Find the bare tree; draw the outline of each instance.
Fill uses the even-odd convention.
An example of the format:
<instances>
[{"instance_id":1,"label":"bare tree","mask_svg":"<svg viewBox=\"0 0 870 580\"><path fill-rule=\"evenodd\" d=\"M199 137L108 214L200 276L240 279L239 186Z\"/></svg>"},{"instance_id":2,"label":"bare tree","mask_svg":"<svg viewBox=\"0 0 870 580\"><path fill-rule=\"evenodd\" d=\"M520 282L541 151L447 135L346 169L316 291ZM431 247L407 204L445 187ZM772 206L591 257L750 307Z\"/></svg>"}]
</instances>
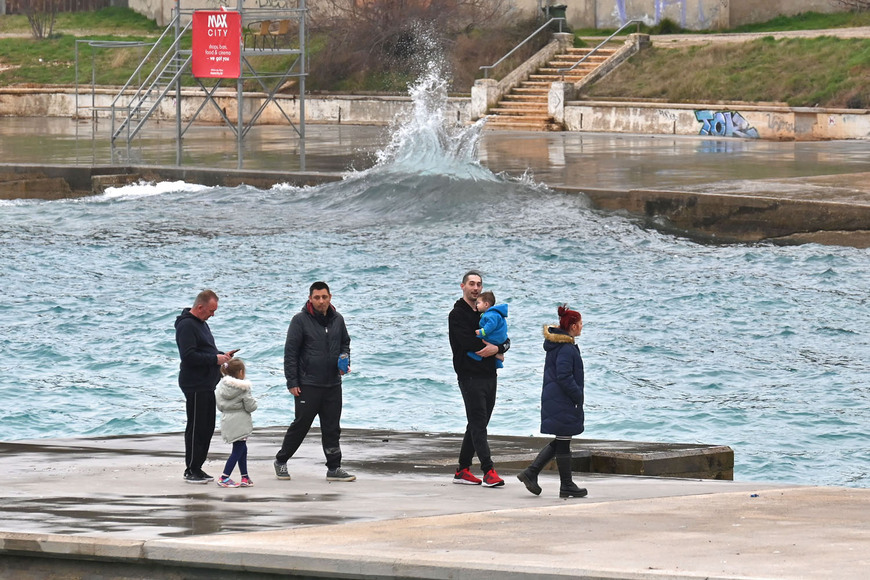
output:
<instances>
[{"instance_id":1,"label":"bare tree","mask_svg":"<svg viewBox=\"0 0 870 580\"><path fill-rule=\"evenodd\" d=\"M858 12L870 10L870 0L831 0L831 3L836 6L840 6Z\"/></svg>"},{"instance_id":2,"label":"bare tree","mask_svg":"<svg viewBox=\"0 0 870 580\"><path fill-rule=\"evenodd\" d=\"M434 52L440 50L445 60L449 60L451 48L457 37L476 29L497 27L515 17L512 0L325 0L312 9L310 21L313 30L325 33L328 38L327 46L312 66L322 76L314 83L340 77L347 79L358 72L361 79L385 78L385 83L415 75L425 60L439 57Z\"/></svg>"},{"instance_id":3,"label":"bare tree","mask_svg":"<svg viewBox=\"0 0 870 580\"><path fill-rule=\"evenodd\" d=\"M32 34L35 39L42 39L49 38L52 34L60 0L21 0L21 6L31 27Z\"/></svg>"}]
</instances>

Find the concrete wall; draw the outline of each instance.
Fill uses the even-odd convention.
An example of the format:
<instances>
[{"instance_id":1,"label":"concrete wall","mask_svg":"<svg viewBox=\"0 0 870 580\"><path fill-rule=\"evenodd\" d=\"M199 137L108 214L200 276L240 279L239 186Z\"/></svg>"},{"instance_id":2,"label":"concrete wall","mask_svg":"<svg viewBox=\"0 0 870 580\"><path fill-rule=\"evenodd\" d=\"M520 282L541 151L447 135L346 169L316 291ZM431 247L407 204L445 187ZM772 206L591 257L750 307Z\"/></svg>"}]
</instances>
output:
<instances>
[{"instance_id":1,"label":"concrete wall","mask_svg":"<svg viewBox=\"0 0 870 580\"><path fill-rule=\"evenodd\" d=\"M870 111L833 109L777 107L764 107L752 105L718 105L712 106L644 103L572 102L566 104L564 115L565 130L572 131L678 135L707 135L713 137L785 140L870 139Z\"/></svg>"},{"instance_id":2,"label":"concrete wall","mask_svg":"<svg viewBox=\"0 0 870 580\"><path fill-rule=\"evenodd\" d=\"M668 19L687 29L722 29L728 27L729 17L729 3L735 0L580 0L575 3L568 3L567 16L573 26L583 28L617 28L632 20L641 19L646 24L652 26L664 19Z\"/></svg>"},{"instance_id":3,"label":"concrete wall","mask_svg":"<svg viewBox=\"0 0 870 580\"><path fill-rule=\"evenodd\" d=\"M843 11L842 7L834 5L830 0L515 0L510 4L517 12L542 15L541 6L567 4L566 16L570 25L576 28L616 28L633 19L642 19L647 25L655 25L665 18L669 19L688 29L724 29L745 24L765 21L780 15L792 15L808 11L823 12ZM171 21L175 0L129 0L130 8L154 20L163 27ZM278 10L297 7L297 0L244 0L244 7L256 21L264 16L253 14L257 9ZM181 9L185 11L196 9L218 9L222 0L180 0ZM326 4L322 1L310 0L306 3L310 9L317 10L319 4ZM227 0L227 4L232 8L237 5L237 0Z\"/></svg>"},{"instance_id":4,"label":"concrete wall","mask_svg":"<svg viewBox=\"0 0 870 580\"><path fill-rule=\"evenodd\" d=\"M128 0L129 7L137 12L155 20L159 26L166 26L171 20L173 16L173 10L176 6L176 0ZM298 0L244 0L243 8L250 17L245 19L244 25L253 20L259 20L269 18L264 12L269 10L278 12L288 9L296 9ZM238 4L238 0L179 0L180 8L185 13L195 10L219 10L221 5L225 5L234 10Z\"/></svg>"},{"instance_id":5,"label":"concrete wall","mask_svg":"<svg viewBox=\"0 0 870 580\"><path fill-rule=\"evenodd\" d=\"M409 114L414 109L410 97L366 97L331 95L306 98L306 121L316 123L340 123L374 125L387 125L398 117ZM73 89L48 89L44 92L32 89L0 88L0 116L17 116L30 117L43 116L74 117L76 113L76 95ZM78 97L80 118L90 118L94 112L99 118L109 118L108 108L117 93L107 89L98 89L94 92L80 89ZM449 98L445 118L462 123L469 121L469 98ZM198 89L185 89L183 93L182 118L187 121L194 115L204 99L202 91ZM219 91L214 98L216 102L231 120L237 119L236 91ZM290 118L299 122L299 103L296 95L277 96L277 101ZM262 112L258 124L286 124L286 119L273 102ZM261 94L248 94L244 101L244 117L247 121L260 107L265 97ZM197 118L197 122L219 124L224 123L214 106L207 104ZM175 100L167 97L156 114L158 119L167 120L175 118Z\"/></svg>"},{"instance_id":6,"label":"concrete wall","mask_svg":"<svg viewBox=\"0 0 870 580\"><path fill-rule=\"evenodd\" d=\"M676 135L706 135L725 138L755 138L777 140L870 139L870 110L803 108L747 105L692 105L655 103L572 101L564 105L564 124L567 131ZM413 105L409 97L363 97L338 95L306 98L306 122L385 125L412 112ZM72 117L76 114L74 90L42 92L32 89L0 88L0 116L47 116ZM462 123L472 120L470 98L450 98L444 118ZM183 94L182 117L189 120L203 101L202 91L190 89ZM235 92L227 91L216 96L217 103L233 121L237 116ZM287 124L282 114L273 103L266 108L258 122L264 124ZM291 94L278 99L283 110L298 123L298 99ZM197 122L220 124L222 120L213 106L206 105ZM264 96L250 95L245 98L245 119L260 107ZM112 91L100 90L94 96L97 107L107 107L115 96ZM166 99L157 117L165 120L174 119L175 107L172 99ZM79 103L83 108L92 104L90 91L79 93ZM90 118L92 109L80 108L79 116ZM107 117L107 111L97 110L98 116Z\"/></svg>"},{"instance_id":7,"label":"concrete wall","mask_svg":"<svg viewBox=\"0 0 870 580\"><path fill-rule=\"evenodd\" d=\"M556 5L567 4L566 16L570 25L576 28L617 28L631 20L642 19L646 25L656 25L665 17L685 28L695 30L705 29L718 30L755 22L762 22L780 15L792 15L808 11L825 12L843 11L842 7L836 6L829 0L569 0L518 0L517 5L521 10L535 13L540 2Z\"/></svg>"}]
</instances>

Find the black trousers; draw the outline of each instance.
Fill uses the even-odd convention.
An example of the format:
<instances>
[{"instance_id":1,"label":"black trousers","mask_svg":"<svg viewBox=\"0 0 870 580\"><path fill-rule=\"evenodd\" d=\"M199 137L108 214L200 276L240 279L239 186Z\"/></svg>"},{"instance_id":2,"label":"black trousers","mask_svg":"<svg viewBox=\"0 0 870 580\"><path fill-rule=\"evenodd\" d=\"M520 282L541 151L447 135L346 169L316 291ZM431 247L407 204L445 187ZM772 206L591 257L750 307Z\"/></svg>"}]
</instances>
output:
<instances>
[{"instance_id":1,"label":"black trousers","mask_svg":"<svg viewBox=\"0 0 870 580\"><path fill-rule=\"evenodd\" d=\"M340 420L342 409L342 386L321 388L319 387L303 386L299 397L295 397L295 419L288 428L280 450L276 455L276 462L285 463L294 455L310 429L315 417L319 416L320 422L323 449L326 460L326 465L329 470L334 470L340 467L342 457L340 447Z\"/></svg>"},{"instance_id":2,"label":"black trousers","mask_svg":"<svg viewBox=\"0 0 870 580\"><path fill-rule=\"evenodd\" d=\"M459 455L459 469L470 468L474 454L478 456L483 474L493 468L493 463L487 437L487 428L495 405L497 386L497 377L480 377L466 376L458 378L459 387L463 397L467 420L467 425Z\"/></svg>"},{"instance_id":3,"label":"black trousers","mask_svg":"<svg viewBox=\"0 0 870 580\"><path fill-rule=\"evenodd\" d=\"M202 391L204 392L185 393L187 422L185 430L185 460L186 470L194 472L201 469L207 457L210 445L215 429L216 410L215 391Z\"/></svg>"}]
</instances>

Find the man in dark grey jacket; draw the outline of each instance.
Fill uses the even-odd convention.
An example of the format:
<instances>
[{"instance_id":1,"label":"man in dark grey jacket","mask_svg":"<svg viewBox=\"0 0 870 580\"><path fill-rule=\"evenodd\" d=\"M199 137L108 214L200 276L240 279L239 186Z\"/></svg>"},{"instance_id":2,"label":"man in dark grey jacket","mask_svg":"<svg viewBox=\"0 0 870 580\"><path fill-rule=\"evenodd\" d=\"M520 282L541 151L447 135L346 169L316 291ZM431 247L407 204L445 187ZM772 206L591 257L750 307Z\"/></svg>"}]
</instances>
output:
<instances>
[{"instance_id":1,"label":"man in dark grey jacket","mask_svg":"<svg viewBox=\"0 0 870 580\"><path fill-rule=\"evenodd\" d=\"M307 434L315 417L319 416L322 436L322 445L326 460L328 481L353 481L357 478L341 468L340 431L340 419L342 407L342 375L350 373L350 339L343 318L331 304L331 294L327 283L319 281L310 285L308 302L292 319L286 337L284 356L284 370L288 389L295 399L295 418L288 429L274 463L277 479L291 480L286 463L295 453Z\"/></svg>"}]
</instances>

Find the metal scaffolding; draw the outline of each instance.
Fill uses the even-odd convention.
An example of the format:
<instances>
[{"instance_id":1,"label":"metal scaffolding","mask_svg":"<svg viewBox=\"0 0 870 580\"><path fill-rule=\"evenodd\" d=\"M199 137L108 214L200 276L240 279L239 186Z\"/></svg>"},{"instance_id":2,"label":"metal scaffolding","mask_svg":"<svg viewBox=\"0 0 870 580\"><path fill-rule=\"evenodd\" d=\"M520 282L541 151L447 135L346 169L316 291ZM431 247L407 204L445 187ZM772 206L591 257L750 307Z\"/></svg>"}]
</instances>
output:
<instances>
[{"instance_id":1,"label":"metal scaffolding","mask_svg":"<svg viewBox=\"0 0 870 580\"><path fill-rule=\"evenodd\" d=\"M231 120L215 99L217 91L232 79L219 78L209 87L200 78L193 77L192 66L193 51L189 49L194 10L183 9L179 0L170 23L110 105L112 150L114 159L116 141L124 141L129 154L130 145L167 96L175 99L175 108L177 163L181 164L184 134L209 104L214 106L224 123L236 136L239 168L243 160L244 139L270 105L276 108L298 136L304 165L305 113L305 81L307 74L307 11L306 0L299 0L295 8L290 8L284 0L257 0L257 8L246 8L241 0L235 9L224 7L223 11L240 13L240 74L236 80L237 118ZM197 110L184 122L182 116L182 82L185 77L192 78L205 97ZM299 114L296 124L275 96L290 80L297 82ZM245 83L257 86L256 96L265 95L258 107L245 119L245 99L255 92L245 92ZM281 70L266 70L263 65L269 61L281 63L290 56L289 64ZM142 81L144 73L150 66L150 71Z\"/></svg>"}]
</instances>

